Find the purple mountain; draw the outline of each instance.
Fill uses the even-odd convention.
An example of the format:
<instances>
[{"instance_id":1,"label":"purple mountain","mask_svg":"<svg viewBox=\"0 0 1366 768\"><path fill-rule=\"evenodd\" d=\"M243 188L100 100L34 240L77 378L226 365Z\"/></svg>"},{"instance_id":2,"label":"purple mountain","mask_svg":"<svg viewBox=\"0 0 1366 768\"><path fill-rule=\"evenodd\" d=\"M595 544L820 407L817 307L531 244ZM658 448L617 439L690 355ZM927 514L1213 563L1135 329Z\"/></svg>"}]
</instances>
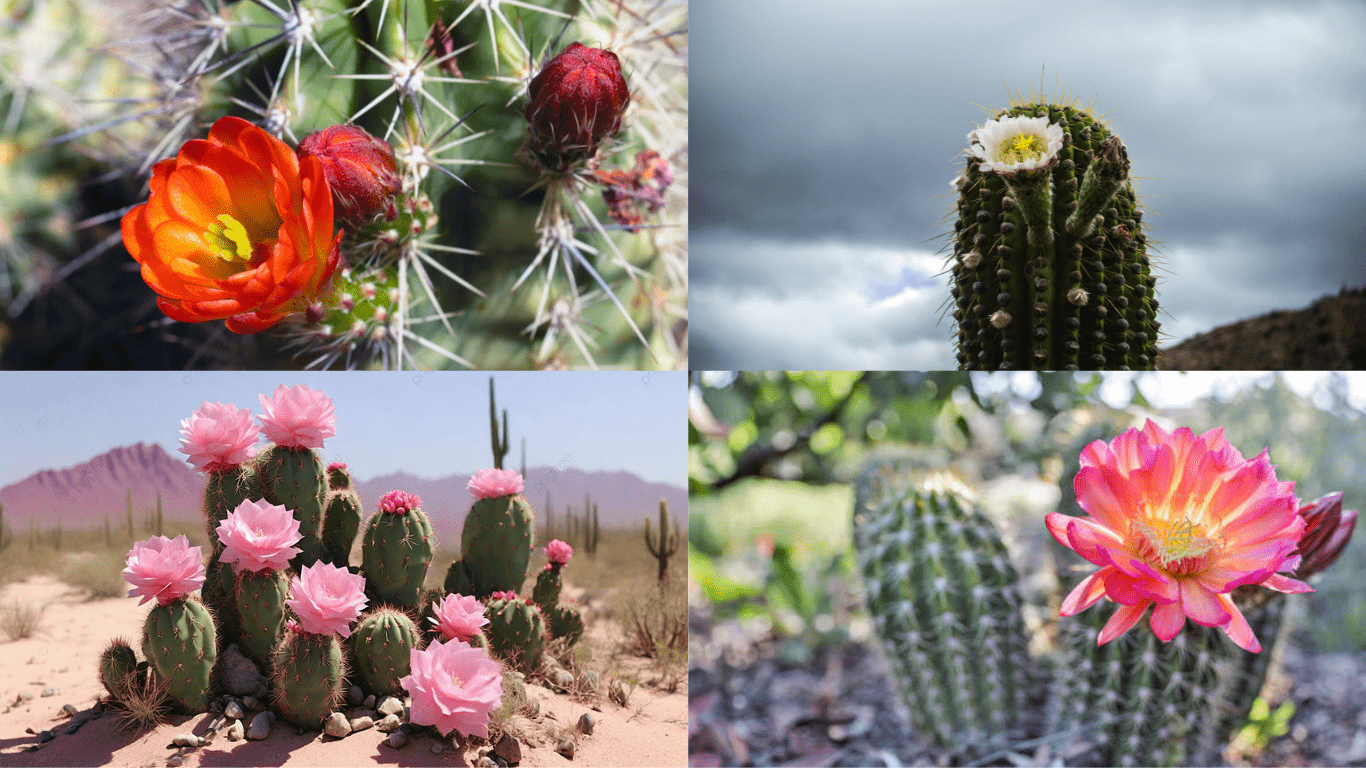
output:
<instances>
[{"instance_id":1,"label":"purple mountain","mask_svg":"<svg viewBox=\"0 0 1366 768\"><path fill-rule=\"evenodd\" d=\"M155 506L158 493L162 496L163 516L168 519L199 520L205 478L184 461L171 456L159 445L139 444L115 448L73 467L40 471L16 483L0 488L0 504L4 505L5 523L13 532L28 527L30 517L36 517L39 528L53 528L59 520L67 528L92 528L102 525L107 513L118 525L125 519L127 494L131 491L134 513L140 524L144 510Z\"/></svg>"}]
</instances>

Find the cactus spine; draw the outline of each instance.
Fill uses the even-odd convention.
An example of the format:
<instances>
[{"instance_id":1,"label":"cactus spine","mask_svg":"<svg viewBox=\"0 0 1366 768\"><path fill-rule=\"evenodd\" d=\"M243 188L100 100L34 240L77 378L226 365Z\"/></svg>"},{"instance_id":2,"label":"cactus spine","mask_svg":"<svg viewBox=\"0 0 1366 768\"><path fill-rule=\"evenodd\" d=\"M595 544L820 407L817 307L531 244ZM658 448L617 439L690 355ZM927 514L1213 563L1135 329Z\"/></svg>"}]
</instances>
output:
<instances>
[{"instance_id":1,"label":"cactus spine","mask_svg":"<svg viewBox=\"0 0 1366 768\"><path fill-rule=\"evenodd\" d=\"M490 650L501 659L524 671L533 671L538 668L543 654L546 629L545 623L537 607L529 602L511 598L496 598L488 602L486 615L490 622L484 629Z\"/></svg>"},{"instance_id":2,"label":"cactus spine","mask_svg":"<svg viewBox=\"0 0 1366 768\"><path fill-rule=\"evenodd\" d=\"M261 477L265 500L273 504L285 506L299 520L302 538L297 545L301 551L289 562L295 572L307 565L314 565L322 556L321 534L323 525L323 506L327 484L323 465L312 449L273 445L259 455L256 470Z\"/></svg>"},{"instance_id":3,"label":"cactus spine","mask_svg":"<svg viewBox=\"0 0 1366 768\"><path fill-rule=\"evenodd\" d=\"M205 712L212 694L210 677L217 658L217 635L214 620L203 604L190 596L152 607L146 619L142 644L144 656L158 675L168 681L170 698L181 708L192 713Z\"/></svg>"},{"instance_id":4,"label":"cactus spine","mask_svg":"<svg viewBox=\"0 0 1366 768\"><path fill-rule=\"evenodd\" d=\"M298 632L287 632L274 653L273 677L276 707L285 718L301 728L320 729L324 719L341 703L343 696L343 680L346 670L339 638L335 633L317 634Z\"/></svg>"},{"instance_id":5,"label":"cactus spine","mask_svg":"<svg viewBox=\"0 0 1366 768\"><path fill-rule=\"evenodd\" d=\"M414 610L418 608L428 566L432 558L435 539L430 522L419 507L399 508L392 512L381 509L371 516L367 523L362 546L362 572L366 579L367 589L381 602Z\"/></svg>"},{"instance_id":6,"label":"cactus spine","mask_svg":"<svg viewBox=\"0 0 1366 768\"><path fill-rule=\"evenodd\" d=\"M502 432L501 440L499 434L499 421L496 406L493 377L490 377L489 390L491 438L494 468L503 469L503 460L509 451L508 436L508 417L506 409L504 409L501 422Z\"/></svg>"},{"instance_id":7,"label":"cactus spine","mask_svg":"<svg viewBox=\"0 0 1366 768\"><path fill-rule=\"evenodd\" d=\"M1026 692L1027 644L1018 595L1018 578L994 525L952 493L923 492L913 471L895 464L870 469L858 482L854 512L854 538L869 609L918 733L941 746L969 744L972 749L1006 744L1020 720Z\"/></svg>"},{"instance_id":8,"label":"cactus spine","mask_svg":"<svg viewBox=\"0 0 1366 768\"><path fill-rule=\"evenodd\" d=\"M328 471L330 489L327 494L322 537L323 559L340 567L348 567L351 549L362 519L361 504L350 475L344 467L332 467Z\"/></svg>"},{"instance_id":9,"label":"cactus spine","mask_svg":"<svg viewBox=\"0 0 1366 768\"><path fill-rule=\"evenodd\" d=\"M410 652L421 645L421 634L412 620L404 612L389 608L379 608L362 617L350 638L360 682L377 695L389 694L403 696L404 692L399 680L410 673Z\"/></svg>"},{"instance_id":10,"label":"cactus spine","mask_svg":"<svg viewBox=\"0 0 1366 768\"><path fill-rule=\"evenodd\" d=\"M283 632L285 617L285 601L289 594L290 582L288 574L282 571L266 571L260 572L244 571L236 575L235 606L241 621L239 626L240 640L246 655L267 667Z\"/></svg>"},{"instance_id":11,"label":"cactus spine","mask_svg":"<svg viewBox=\"0 0 1366 768\"><path fill-rule=\"evenodd\" d=\"M1069 102L1061 104L1017 103L996 117L1042 117L1063 129L1063 145L1055 161L1035 170L1007 174L980 171L978 160L969 156L964 173L955 183L958 189L952 263L958 364L961 370L1034 369L1154 369L1157 351L1158 307L1142 217L1130 178L1128 155L1120 138L1085 109Z\"/></svg>"},{"instance_id":12,"label":"cactus spine","mask_svg":"<svg viewBox=\"0 0 1366 768\"><path fill-rule=\"evenodd\" d=\"M659 507L659 533L657 537L652 537L650 521L646 518L645 539L648 549L658 562L658 581L663 582L667 580L669 558L677 551L681 537L676 521L671 531L668 526L668 508L666 499L661 499Z\"/></svg>"},{"instance_id":13,"label":"cactus spine","mask_svg":"<svg viewBox=\"0 0 1366 768\"><path fill-rule=\"evenodd\" d=\"M535 519L533 510L522 494L476 500L466 518L462 530L461 559L453 562L448 571L444 585L447 592L475 596L482 600L497 592L521 592L530 558Z\"/></svg>"}]
</instances>

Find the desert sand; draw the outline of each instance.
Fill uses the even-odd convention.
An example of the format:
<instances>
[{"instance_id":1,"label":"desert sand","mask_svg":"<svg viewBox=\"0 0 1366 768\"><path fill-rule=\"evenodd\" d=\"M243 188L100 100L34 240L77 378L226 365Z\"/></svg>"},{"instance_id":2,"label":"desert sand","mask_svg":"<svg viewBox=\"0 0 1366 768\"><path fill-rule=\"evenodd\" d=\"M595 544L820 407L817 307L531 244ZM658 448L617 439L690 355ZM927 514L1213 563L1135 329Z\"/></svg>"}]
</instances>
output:
<instances>
[{"instance_id":1,"label":"desert sand","mask_svg":"<svg viewBox=\"0 0 1366 768\"><path fill-rule=\"evenodd\" d=\"M177 751L170 743L176 734L204 734L213 715L174 716L156 729L138 734L121 728L120 719L109 713L88 721L73 734L66 732L73 718L62 711L67 703L83 714L105 696L95 668L98 655L111 638L122 636L137 648L146 609L127 597L93 600L51 576L38 576L0 588L0 604L12 600L48 606L35 636L12 642L0 634L0 766L164 766ZM522 723L522 766L682 766L687 764L687 688L668 695L642 685L635 689L625 709L602 699L599 710L538 685L528 685L530 695L541 700L541 717ZM186 753L182 766L354 766L380 764L460 766L475 764L480 755L476 747L454 750L450 740L417 733L401 751L381 744L387 736L372 728L335 740L278 721L265 741L229 742L221 731L211 743ZM577 734L577 751L572 761L557 753L552 735L571 730L584 712L591 712L596 722L592 735ZM606 658L611 648L610 625L602 622L590 632L596 658ZM32 753L28 751L43 730L53 730L57 736Z\"/></svg>"}]
</instances>

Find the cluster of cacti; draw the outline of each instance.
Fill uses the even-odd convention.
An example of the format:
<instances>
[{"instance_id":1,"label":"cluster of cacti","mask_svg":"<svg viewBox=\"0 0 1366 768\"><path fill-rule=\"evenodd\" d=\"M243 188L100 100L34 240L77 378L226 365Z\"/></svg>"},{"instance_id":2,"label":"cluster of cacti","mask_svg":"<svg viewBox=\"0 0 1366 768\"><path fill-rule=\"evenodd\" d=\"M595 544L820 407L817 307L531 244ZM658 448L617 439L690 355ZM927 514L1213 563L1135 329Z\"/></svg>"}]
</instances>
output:
<instances>
[{"instance_id":1,"label":"cluster of cacti","mask_svg":"<svg viewBox=\"0 0 1366 768\"><path fill-rule=\"evenodd\" d=\"M676 520L671 529L668 524L668 508L667 501L661 498L659 506L659 529L657 537L652 535L650 521L647 516L644 534L645 542L650 553L657 561L658 568L657 575L659 582L665 582L668 577L668 566L670 557L677 552L682 536Z\"/></svg>"},{"instance_id":2,"label":"cluster of cacti","mask_svg":"<svg viewBox=\"0 0 1366 768\"><path fill-rule=\"evenodd\" d=\"M521 493L476 500L466 517L462 528L461 545L461 558L451 563L443 585L447 593L472 595L482 600L497 592L521 592L530 558L535 522L534 511Z\"/></svg>"},{"instance_id":3,"label":"cluster of cacti","mask_svg":"<svg viewBox=\"0 0 1366 768\"><path fill-rule=\"evenodd\" d=\"M870 612L916 729L940 746L971 745L973 750L1004 746L1015 737L1026 703L1029 662L1016 573L993 525L971 507L971 503L949 490L924 492L922 478L901 465L886 465L871 469L857 482L853 533Z\"/></svg>"},{"instance_id":4,"label":"cluster of cacti","mask_svg":"<svg viewBox=\"0 0 1366 768\"><path fill-rule=\"evenodd\" d=\"M582 515L576 515L573 507L567 507L565 514L568 528L567 539L580 545L585 553L591 556L595 554L600 540L600 529L598 519L598 505L590 499L590 495L586 493Z\"/></svg>"},{"instance_id":5,"label":"cluster of cacti","mask_svg":"<svg viewBox=\"0 0 1366 768\"><path fill-rule=\"evenodd\" d=\"M386 164L390 199L371 210L363 193L335 189L341 255L319 288L289 308L288 340L319 365L534 367L591 366L607 361L628 367L674 367L686 354L686 209L682 196L665 194L669 184L686 185L686 1L656 3L555 0L526 8L513 20L489 2L457 8L410 0L354 4L336 0L305 0L295 3L183 3L159 7L105 48L138 63L138 72L112 102L128 113L71 119L82 142L101 142L108 158L144 175L224 115L242 116L311 158L310 136L340 125L361 128L391 146ZM575 38L609 49L620 59L621 87L581 105L571 76L547 65ZM262 237L243 229L233 211L218 211L233 221L197 229L229 266ZM663 170L635 171L634 157L660 157ZM578 116L591 141L559 129ZM214 317L171 316L186 322ZM138 141L123 137L135 125ZM535 78L548 69L558 77Z\"/></svg>"},{"instance_id":6,"label":"cluster of cacti","mask_svg":"<svg viewBox=\"0 0 1366 768\"><path fill-rule=\"evenodd\" d=\"M953 315L957 325L957 363L963 370L1046 369L1154 369L1159 329L1155 284L1142 213L1130 179L1128 155L1120 138L1076 102L1045 103L1041 100L1015 103L970 136L965 172L954 181L958 194L952 239Z\"/></svg>"}]
</instances>

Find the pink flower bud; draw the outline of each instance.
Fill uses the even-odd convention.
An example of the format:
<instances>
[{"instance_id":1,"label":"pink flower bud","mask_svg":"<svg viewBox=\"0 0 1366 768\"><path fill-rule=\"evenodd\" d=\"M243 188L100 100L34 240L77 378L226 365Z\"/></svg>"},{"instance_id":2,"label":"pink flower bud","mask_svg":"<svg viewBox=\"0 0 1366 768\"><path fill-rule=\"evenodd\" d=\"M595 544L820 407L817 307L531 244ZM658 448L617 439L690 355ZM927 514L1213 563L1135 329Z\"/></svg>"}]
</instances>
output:
<instances>
[{"instance_id":1,"label":"pink flower bud","mask_svg":"<svg viewBox=\"0 0 1366 768\"><path fill-rule=\"evenodd\" d=\"M541 163L554 170L565 171L572 163L592 157L601 141L617 133L630 96L617 56L608 50L588 48L577 42L571 44L543 68L531 81L526 115L531 133L531 149Z\"/></svg>"},{"instance_id":2,"label":"pink flower bud","mask_svg":"<svg viewBox=\"0 0 1366 768\"><path fill-rule=\"evenodd\" d=\"M548 543L545 548L545 552L550 564L564 565L569 561L573 553L572 547L567 543L561 540L555 539Z\"/></svg>"},{"instance_id":3,"label":"pink flower bud","mask_svg":"<svg viewBox=\"0 0 1366 768\"><path fill-rule=\"evenodd\" d=\"M379 507L382 512L394 514L401 514L420 507L421 501L416 495L397 490L393 490L383 495L379 502Z\"/></svg>"},{"instance_id":4,"label":"pink flower bud","mask_svg":"<svg viewBox=\"0 0 1366 768\"><path fill-rule=\"evenodd\" d=\"M356 225L365 224L392 206L394 197L402 187L394 150L388 143L371 135L362 128L352 125L336 125L306 136L298 148L299 158L316 157L321 162L329 185L332 191L338 217Z\"/></svg>"}]
</instances>

